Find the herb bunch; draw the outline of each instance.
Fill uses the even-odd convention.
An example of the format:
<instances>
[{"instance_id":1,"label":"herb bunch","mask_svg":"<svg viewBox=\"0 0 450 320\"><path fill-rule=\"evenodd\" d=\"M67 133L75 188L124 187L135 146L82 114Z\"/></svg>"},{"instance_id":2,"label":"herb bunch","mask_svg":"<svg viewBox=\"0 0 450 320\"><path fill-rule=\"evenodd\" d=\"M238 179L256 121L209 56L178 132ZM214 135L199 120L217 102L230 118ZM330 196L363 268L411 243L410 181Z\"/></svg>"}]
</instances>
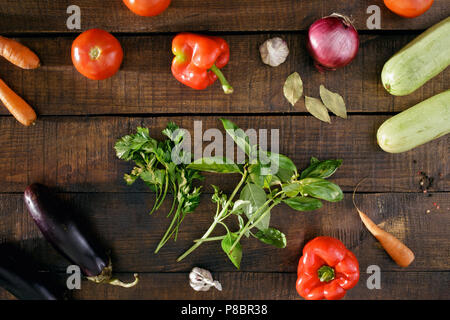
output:
<instances>
[{"instance_id":1,"label":"herb bunch","mask_svg":"<svg viewBox=\"0 0 450 320\"><path fill-rule=\"evenodd\" d=\"M241 238L246 237L253 237L265 243L281 248L286 247L286 236L280 231L270 226L270 215L273 208L282 202L298 211L308 211L322 208L322 200L336 202L343 199L343 193L339 186L326 180L337 171L343 160L331 160L321 161L312 157L310 166L299 174L297 169L293 162L286 156L261 150L257 145L251 144L249 138L244 131L230 121L222 119L222 123L226 131L233 139L237 146L245 152L246 160L244 164L236 164L231 159L217 157L197 159L186 168L200 171L220 173L233 173L240 174L241 178L232 193L228 196L215 185L212 200L217 206L211 226L200 239L194 240L194 245L176 260L181 261L205 242L214 241L221 241L221 247L235 266L239 269L242 258ZM225 223L233 218L238 219L240 229L233 231ZM221 236L210 236L219 224L225 229L225 234ZM271 165L275 162L276 166Z\"/></svg>"},{"instance_id":2,"label":"herb bunch","mask_svg":"<svg viewBox=\"0 0 450 320\"><path fill-rule=\"evenodd\" d=\"M173 193L173 201L172 206L167 216L169 217L173 214L172 220L166 232L154 252L157 253L168 240L173 236L176 241L180 225L187 214L193 212L199 204L200 198L200 187L193 187L194 180L202 180L203 178L199 171L193 168L189 168L185 165L186 161L181 161L185 157L191 157L191 155L182 151L181 146L184 137L183 132L178 126L171 122L167 126L162 132L167 138L163 141L158 141L150 137L149 129L138 127L136 134L128 135L121 138L116 142L115 147L117 157L126 161L133 161L135 165L130 174L125 174L124 178L127 184L131 186L139 177L156 195L156 200L149 214L151 214L160 208L168 193ZM177 155L180 158L173 159L173 155ZM172 160L181 160L176 163ZM175 148L177 152L173 152Z\"/></svg>"}]
</instances>

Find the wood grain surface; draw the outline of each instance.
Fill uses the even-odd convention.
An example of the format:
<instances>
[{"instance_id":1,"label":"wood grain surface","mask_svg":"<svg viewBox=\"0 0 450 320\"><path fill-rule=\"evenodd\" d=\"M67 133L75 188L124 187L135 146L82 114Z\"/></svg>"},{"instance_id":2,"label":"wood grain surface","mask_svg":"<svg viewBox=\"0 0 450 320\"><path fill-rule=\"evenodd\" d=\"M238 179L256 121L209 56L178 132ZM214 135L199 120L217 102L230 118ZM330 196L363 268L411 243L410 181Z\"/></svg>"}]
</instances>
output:
<instances>
[{"instance_id":1,"label":"wood grain surface","mask_svg":"<svg viewBox=\"0 0 450 320\"><path fill-rule=\"evenodd\" d=\"M9 117L0 117L0 154L3 160L0 164L0 171L7 173L0 177L0 187L3 192L22 192L28 184L38 181L47 185L59 187L66 192L149 192L148 188L140 184L128 188L123 180L123 174L131 171L132 165L116 158L114 144L118 138L134 131L137 126L149 127L152 135L158 138L162 138L161 132L169 120L190 131L194 146L194 121L201 121L203 132L210 128L222 129L218 116L190 117L109 117L43 117L31 128L25 128ZM420 172L424 172L434 179L431 191L450 191L449 136L445 136L409 152L398 154L389 154L382 151L376 143L376 130L389 116L368 115L366 116L350 116L347 120L333 117L332 124L323 123L311 116L280 116L226 117L239 125L243 129L278 129L280 140L279 151L291 158L300 169L308 166L311 155L321 159L340 158L344 159L344 163L333 179L337 183L347 192L351 192L358 181L365 177L370 177L361 187L360 191L375 192L420 192ZM228 180L219 175L209 174L205 186L211 183L219 185L226 191L231 192L237 182L238 177L232 176Z\"/></svg>"},{"instance_id":2,"label":"wood grain surface","mask_svg":"<svg viewBox=\"0 0 450 320\"><path fill-rule=\"evenodd\" d=\"M206 243L184 260L178 263L174 260L193 244L193 240L200 238L211 223L215 209L209 195L202 196L200 208L185 218L176 242L171 241L155 256L153 252L170 222L165 213L170 209L170 201L166 202L158 213L148 216L154 196L142 193L66 193L60 195L86 223L106 249L112 249L114 269L118 272L189 272L193 266L199 265L214 271L237 271L222 251L219 243ZM340 238L358 257L361 268L365 270L369 265L376 264L384 271L401 271L366 230L361 223L352 203L351 194L346 194L344 201L337 203L326 203L320 210L304 213L297 212L282 204L272 211L271 224L286 234L288 245L284 250L266 245L252 238L243 240L243 257L241 271L262 272L295 272L302 248L307 242L319 234ZM450 253L450 240L448 236L448 213L450 202L445 193L435 193L430 197L415 193L383 193L379 194L358 194L356 200L361 209L377 223L406 243L416 254L415 262L405 271L444 271L448 266L447 258ZM0 196L2 206L0 224L5 238L21 242L22 247L33 254L53 271L63 271L70 263L59 256L43 238L24 207L21 194L5 194ZM219 227L215 230L218 235L223 235L224 230ZM237 221L231 218L231 226L237 227ZM433 203L439 203L440 209L436 209Z\"/></svg>"},{"instance_id":3,"label":"wood grain surface","mask_svg":"<svg viewBox=\"0 0 450 320\"><path fill-rule=\"evenodd\" d=\"M88 0L78 0L73 3L65 1L45 0L23 0L19 1L9 0L3 0L4 4L0 7L0 33L70 32L66 26L66 20L70 15L66 13L69 5L74 3L81 8L82 29L101 28L115 32L131 32L135 33L148 32L216 31L291 31L306 30L316 19L336 12L350 16L358 29L367 29L366 21L370 14L367 14L367 8L372 5L376 5L381 8L382 30L411 30L424 29L448 16L450 12L447 0L437 0L426 14L415 19L405 19L397 16L386 9L382 0L353 0L339 1L317 0L229 0L225 1L209 0L173 0L169 10L159 16L150 18L139 17L130 12L121 1L111 0L104 0L95 2Z\"/></svg>"},{"instance_id":4,"label":"wood grain surface","mask_svg":"<svg viewBox=\"0 0 450 320\"><path fill-rule=\"evenodd\" d=\"M69 262L58 254L42 236L23 206L23 190L36 181L48 185L76 212L111 254L115 271L120 279L130 279L135 271L141 274L141 282L135 289L124 289L82 281L82 290L72 292L74 299L186 299L190 300L213 299L301 299L295 291L296 267L303 247L308 240L320 235L338 237L358 257L362 277L356 287L347 293L346 299L450 299L450 240L448 236L450 221L450 135L445 136L405 153L388 155L379 148L376 141L377 128L389 117L449 88L450 73L447 69L409 96L399 97L390 96L381 84L380 73L385 61L427 28L450 15L450 0L437 0L426 14L414 19L399 18L384 7L383 1L269 0L173 0L169 9L158 17L146 18L133 15L120 0L76 1L81 10L81 30L66 29L68 1L25 0L21 1L4 0L0 6L0 34L13 37L36 52L43 62L38 70L21 70L0 58L0 77L35 108L39 116L36 126L26 128L17 123L4 108L0 109L0 243L11 241L33 256L44 272L53 272L64 285ZM282 204L272 211L272 224L286 234L288 244L285 249L277 249L253 239L243 239L244 253L241 270L237 271L216 243L205 244L179 264L175 261L207 228L212 220L211 184L219 185L225 192L231 192L239 177L207 174L199 208L184 221L177 242L170 241L157 256L153 252L169 223L165 216L170 200L152 217L148 213L155 196L141 181L127 187L122 177L133 165L117 159L113 146L117 139L141 126L149 127L152 137L161 138L161 131L170 120L193 133L194 121L201 121L203 132L211 128L221 128L220 117L232 120L243 129L279 129L279 151L292 159L299 169L307 166L311 157L344 159L343 165L331 179L344 190L344 201L326 205L315 212L299 213ZM235 89L234 95L224 95L218 83L203 91L195 91L177 82L170 72L172 37L180 31L199 31L223 37L231 47L231 60L223 71ZM348 66L335 72L320 73L315 69L306 49L306 32L312 21L334 12L349 15L360 32L361 45L356 59ZM70 55L71 43L79 32L95 27L114 32L126 52L121 69L115 76L104 81L87 80L74 69ZM282 87L287 76L296 71L302 76L305 95L318 97L320 84L341 94L346 102L350 118L343 119L332 116L332 124L323 123L308 114L302 100L292 107L283 96ZM352 204L352 191L361 178L367 178L356 194L357 205L376 223L402 240L415 252L416 259L406 270L398 267L363 226ZM287 61L276 69L261 63L258 47L273 35L286 39L290 52ZM193 266L208 268L225 288L222 292L195 293L188 285L188 274ZM378 5L381 11L381 30L368 30L366 23L369 5ZM366 284L370 264L381 267L381 290L369 290ZM432 185L423 194L422 173L432 179ZM15 298L0 288L0 300Z\"/></svg>"},{"instance_id":5,"label":"wood grain surface","mask_svg":"<svg viewBox=\"0 0 450 320\"><path fill-rule=\"evenodd\" d=\"M231 95L224 95L220 85L216 84L204 91L193 90L176 81L171 73L170 68L172 58L171 47L172 36L123 36L119 37L125 52L125 59L118 75L103 81L95 81L85 78L74 69L70 55L71 44L74 37L64 37L22 38L18 39L38 53L42 60L42 67L32 71L16 68L5 60L0 60L0 74L5 81L31 104L40 115L131 114L194 114L227 113L242 114L265 113L306 113L303 98L293 108L284 97L282 87L287 76L297 70L303 79L305 95L318 97L320 84L343 95L350 113L399 112L449 88L450 73L443 72L412 94L404 97L394 97L383 88L380 77L384 62L417 35L362 35L361 48L355 61L347 67L332 73L319 73L315 68L307 52L305 35L297 34L224 35L229 44L232 50L230 63L222 70L236 91ZM274 35L282 36L287 42L290 49L288 60L276 69L261 63L258 46ZM3 107L0 113L7 114Z\"/></svg>"}]
</instances>

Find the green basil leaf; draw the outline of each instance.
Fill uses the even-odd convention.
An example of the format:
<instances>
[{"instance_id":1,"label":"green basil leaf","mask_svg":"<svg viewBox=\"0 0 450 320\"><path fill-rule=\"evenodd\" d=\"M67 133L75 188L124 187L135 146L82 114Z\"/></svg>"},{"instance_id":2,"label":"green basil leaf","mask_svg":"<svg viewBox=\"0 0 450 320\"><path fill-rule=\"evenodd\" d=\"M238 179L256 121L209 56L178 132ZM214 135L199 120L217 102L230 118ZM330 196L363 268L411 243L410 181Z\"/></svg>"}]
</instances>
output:
<instances>
[{"instance_id":1,"label":"green basil leaf","mask_svg":"<svg viewBox=\"0 0 450 320\"><path fill-rule=\"evenodd\" d=\"M243 188L240 195L240 199L249 201L250 205L244 208L244 212L249 220L251 219L258 209L264 205L266 201L267 197L266 193L262 187L252 183L247 183ZM267 213L263 219L255 227L263 230L269 228L270 218L270 213ZM255 217L254 221L259 217ZM259 214L263 213L260 210Z\"/></svg>"},{"instance_id":2,"label":"green basil leaf","mask_svg":"<svg viewBox=\"0 0 450 320\"><path fill-rule=\"evenodd\" d=\"M330 160L320 161L315 161L306 169L301 173L300 177L301 179L308 178L327 178L334 174L339 167L341 166L343 161L339 159L334 159Z\"/></svg>"},{"instance_id":3,"label":"green basil leaf","mask_svg":"<svg viewBox=\"0 0 450 320\"><path fill-rule=\"evenodd\" d=\"M283 202L290 206L292 208L298 211L310 211L315 210L321 208L323 204L322 203L319 199L308 197L299 196L299 197L290 198L288 199L284 199Z\"/></svg>"},{"instance_id":4,"label":"green basil leaf","mask_svg":"<svg viewBox=\"0 0 450 320\"><path fill-rule=\"evenodd\" d=\"M297 173L297 169L295 165L291 159L281 154L269 152L265 152L265 155L263 156L265 163L262 164L262 169L261 171L263 175L276 175L281 181L285 183L290 181ZM263 155L262 151L260 151L260 154Z\"/></svg>"},{"instance_id":5,"label":"green basil leaf","mask_svg":"<svg viewBox=\"0 0 450 320\"><path fill-rule=\"evenodd\" d=\"M194 170L211 172L220 173L240 173L240 168L234 163L230 160L226 158L215 157L205 158L198 159L187 166L190 169L194 169Z\"/></svg>"},{"instance_id":6,"label":"green basil leaf","mask_svg":"<svg viewBox=\"0 0 450 320\"><path fill-rule=\"evenodd\" d=\"M339 186L324 179L320 178L307 178L300 180L301 188L301 192L303 196L310 196L332 202L342 201L343 197L343 192Z\"/></svg>"},{"instance_id":7,"label":"green basil leaf","mask_svg":"<svg viewBox=\"0 0 450 320\"><path fill-rule=\"evenodd\" d=\"M266 244L272 245L278 248L285 248L287 244L286 238L284 234L280 231L274 228L270 227L267 229L263 230L259 230L254 236L262 242Z\"/></svg>"},{"instance_id":8,"label":"green basil leaf","mask_svg":"<svg viewBox=\"0 0 450 320\"><path fill-rule=\"evenodd\" d=\"M250 165L248 169L249 177L249 181L261 187L264 187L265 177L261 175L261 166L258 162L258 164L254 164Z\"/></svg>"},{"instance_id":9,"label":"green basil leaf","mask_svg":"<svg viewBox=\"0 0 450 320\"><path fill-rule=\"evenodd\" d=\"M232 122L228 120L224 119L221 119L222 123L227 134L229 134L240 149L241 149L250 157L252 153L252 147L250 143L249 137L245 134L245 132Z\"/></svg>"},{"instance_id":10,"label":"green basil leaf","mask_svg":"<svg viewBox=\"0 0 450 320\"><path fill-rule=\"evenodd\" d=\"M251 205L250 201L246 200L237 200L234 204L234 205L230 213L237 214L239 215L240 214L249 206Z\"/></svg>"},{"instance_id":11,"label":"green basil leaf","mask_svg":"<svg viewBox=\"0 0 450 320\"><path fill-rule=\"evenodd\" d=\"M301 187L299 183L290 183L292 184L283 185L282 187L282 191L289 197L294 197L298 195L299 192L300 194L301 188Z\"/></svg>"},{"instance_id":12,"label":"green basil leaf","mask_svg":"<svg viewBox=\"0 0 450 320\"><path fill-rule=\"evenodd\" d=\"M231 233L229 232L222 241L221 244L223 250L227 255L233 264L240 270L240 266L242 258L242 248L240 243L239 243L234 247L232 252L230 252L230 250L234 242L238 237L235 233Z\"/></svg>"}]
</instances>

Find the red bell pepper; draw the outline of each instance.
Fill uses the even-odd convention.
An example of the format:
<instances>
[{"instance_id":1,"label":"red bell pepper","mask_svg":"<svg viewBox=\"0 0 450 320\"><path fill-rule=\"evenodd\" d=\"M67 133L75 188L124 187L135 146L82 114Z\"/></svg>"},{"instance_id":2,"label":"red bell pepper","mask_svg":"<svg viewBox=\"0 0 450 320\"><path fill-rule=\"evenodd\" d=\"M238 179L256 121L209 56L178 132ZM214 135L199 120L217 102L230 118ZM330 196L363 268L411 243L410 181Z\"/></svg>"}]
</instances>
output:
<instances>
[{"instance_id":1,"label":"red bell pepper","mask_svg":"<svg viewBox=\"0 0 450 320\"><path fill-rule=\"evenodd\" d=\"M220 69L224 67L229 62L230 52L229 47L225 40L218 37L200 35L189 33L180 33L173 39L172 46L172 51L175 56L173 60L171 70L176 79L182 83L194 89L201 90L205 89L219 79L226 94L232 93L233 89L227 81Z\"/></svg>"},{"instance_id":2,"label":"red bell pepper","mask_svg":"<svg viewBox=\"0 0 450 320\"><path fill-rule=\"evenodd\" d=\"M298 277L296 285L297 292L304 298L308 300L319 300L323 299L332 300L337 300L343 298L347 290L353 288L357 283L359 279L359 264L354 254L346 248L344 244L337 239L329 237L317 237L306 244L303 250L303 255L300 259L298 267Z\"/></svg>"}]
</instances>

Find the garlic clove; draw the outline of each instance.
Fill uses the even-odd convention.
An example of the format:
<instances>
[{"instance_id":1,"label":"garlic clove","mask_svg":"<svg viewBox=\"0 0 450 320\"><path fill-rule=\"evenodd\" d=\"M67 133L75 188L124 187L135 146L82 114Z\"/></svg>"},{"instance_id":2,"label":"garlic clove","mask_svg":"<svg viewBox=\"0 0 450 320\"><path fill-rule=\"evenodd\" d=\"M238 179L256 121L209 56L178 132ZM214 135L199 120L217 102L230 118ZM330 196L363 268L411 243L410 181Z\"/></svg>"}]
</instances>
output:
<instances>
[{"instance_id":1,"label":"garlic clove","mask_svg":"<svg viewBox=\"0 0 450 320\"><path fill-rule=\"evenodd\" d=\"M222 291L222 284L221 286L220 282L216 281L214 281L214 284L213 284L216 289L220 291Z\"/></svg>"},{"instance_id":2,"label":"garlic clove","mask_svg":"<svg viewBox=\"0 0 450 320\"><path fill-rule=\"evenodd\" d=\"M259 48L261 56L262 61L267 64L273 67L279 66L281 64L286 61L287 57L289 54L289 49L285 41L279 37L275 37L265 41Z\"/></svg>"},{"instance_id":3,"label":"garlic clove","mask_svg":"<svg viewBox=\"0 0 450 320\"><path fill-rule=\"evenodd\" d=\"M210 272L207 270L196 267L195 268L194 267L189 275L190 282L190 286L196 291L207 291L213 286L220 291L222 290L222 286L221 285L218 281L214 281L212 276Z\"/></svg>"}]
</instances>

